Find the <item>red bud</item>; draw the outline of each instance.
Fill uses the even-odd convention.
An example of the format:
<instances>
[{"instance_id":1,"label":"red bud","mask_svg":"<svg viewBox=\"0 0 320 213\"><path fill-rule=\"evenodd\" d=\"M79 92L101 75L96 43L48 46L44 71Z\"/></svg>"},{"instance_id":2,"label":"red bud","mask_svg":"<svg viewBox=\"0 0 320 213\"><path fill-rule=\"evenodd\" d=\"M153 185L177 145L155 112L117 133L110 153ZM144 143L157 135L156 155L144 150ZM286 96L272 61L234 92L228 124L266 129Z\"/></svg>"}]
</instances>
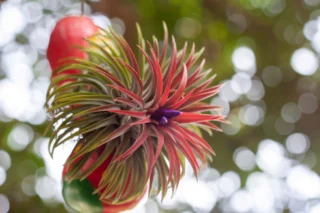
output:
<instances>
[{"instance_id":1,"label":"red bud","mask_svg":"<svg viewBox=\"0 0 320 213\"><path fill-rule=\"evenodd\" d=\"M52 76L57 76L53 71L59 67L65 63L60 61L62 59L71 57L76 58L86 59L87 57L86 53L82 52L82 51L74 47L79 46L86 47L88 44L84 39L92 36L98 33L99 29L93 22L89 17L83 16L68 16L58 21L51 34L49 44L47 51L47 57L49 61L52 70L53 70ZM63 74L73 74L80 73L80 71L76 70L68 70L63 72ZM64 83L66 81L62 81L60 84Z\"/></svg>"}]
</instances>

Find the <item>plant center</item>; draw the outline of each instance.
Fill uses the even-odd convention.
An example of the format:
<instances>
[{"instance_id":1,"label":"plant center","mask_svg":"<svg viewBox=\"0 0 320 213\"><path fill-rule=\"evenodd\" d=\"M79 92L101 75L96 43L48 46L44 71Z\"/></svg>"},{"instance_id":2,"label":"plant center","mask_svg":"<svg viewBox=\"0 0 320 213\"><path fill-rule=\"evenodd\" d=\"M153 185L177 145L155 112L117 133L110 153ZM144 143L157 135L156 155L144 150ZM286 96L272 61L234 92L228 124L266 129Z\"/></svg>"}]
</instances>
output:
<instances>
[{"instance_id":1,"label":"plant center","mask_svg":"<svg viewBox=\"0 0 320 213\"><path fill-rule=\"evenodd\" d=\"M158 110L152 113L150 118L155 121L159 123L159 125L164 125L168 124L169 119L179 116L181 113L180 111L176 110L161 108L158 109Z\"/></svg>"}]
</instances>

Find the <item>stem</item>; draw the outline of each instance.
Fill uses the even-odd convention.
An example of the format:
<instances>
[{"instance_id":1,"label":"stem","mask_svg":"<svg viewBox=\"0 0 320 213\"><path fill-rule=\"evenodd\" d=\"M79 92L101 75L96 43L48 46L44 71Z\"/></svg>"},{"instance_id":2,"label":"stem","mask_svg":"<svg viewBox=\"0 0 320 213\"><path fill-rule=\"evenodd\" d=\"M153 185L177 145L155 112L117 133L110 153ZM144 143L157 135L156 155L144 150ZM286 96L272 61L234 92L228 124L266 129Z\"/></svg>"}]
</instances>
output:
<instances>
[{"instance_id":1,"label":"stem","mask_svg":"<svg viewBox=\"0 0 320 213\"><path fill-rule=\"evenodd\" d=\"M81 15L84 15L84 10L85 0L81 0Z\"/></svg>"}]
</instances>

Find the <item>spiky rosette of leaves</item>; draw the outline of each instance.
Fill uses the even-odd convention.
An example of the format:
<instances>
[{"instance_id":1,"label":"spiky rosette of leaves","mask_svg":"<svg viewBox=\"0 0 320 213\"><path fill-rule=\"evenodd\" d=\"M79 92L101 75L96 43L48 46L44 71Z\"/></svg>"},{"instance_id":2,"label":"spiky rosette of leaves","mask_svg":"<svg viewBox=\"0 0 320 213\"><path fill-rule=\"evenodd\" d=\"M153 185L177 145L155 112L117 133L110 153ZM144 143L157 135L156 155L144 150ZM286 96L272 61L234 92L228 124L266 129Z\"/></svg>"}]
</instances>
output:
<instances>
[{"instance_id":1,"label":"spiky rosette of leaves","mask_svg":"<svg viewBox=\"0 0 320 213\"><path fill-rule=\"evenodd\" d=\"M104 172L96 192L105 202L125 202L143 193L149 182L149 194L152 190L153 182L157 178L158 187L156 193L162 192L162 197L166 194L169 186L175 191L184 173L185 159L189 161L196 175L214 152L208 143L201 136L200 129L221 131L212 121L227 122L219 113L221 107L208 104L203 101L218 93L221 85L214 86L210 85L215 77L210 70L204 70L205 60L200 61L203 49L196 53L194 44L188 52L188 43L179 52L173 36L170 43L166 26L164 25L164 40L160 44L155 37L151 43L144 40L140 28L138 27L139 42L137 55L123 38L112 30L103 30L92 39L87 40L89 47L81 50L88 54L90 60L78 59L68 59L68 63L54 72L58 73L72 69L81 70L80 74L60 75L52 79L47 96L47 108L52 117L52 125L54 129L50 142L49 149L52 154L54 149L72 139L76 138L78 145L66 164L70 166L66 175L66 180L84 179L93 172L107 159L111 159L110 163ZM89 168L83 171L83 166L98 149L99 155ZM59 82L67 79L75 80L59 86ZM217 113L203 113L213 111Z\"/></svg>"}]
</instances>

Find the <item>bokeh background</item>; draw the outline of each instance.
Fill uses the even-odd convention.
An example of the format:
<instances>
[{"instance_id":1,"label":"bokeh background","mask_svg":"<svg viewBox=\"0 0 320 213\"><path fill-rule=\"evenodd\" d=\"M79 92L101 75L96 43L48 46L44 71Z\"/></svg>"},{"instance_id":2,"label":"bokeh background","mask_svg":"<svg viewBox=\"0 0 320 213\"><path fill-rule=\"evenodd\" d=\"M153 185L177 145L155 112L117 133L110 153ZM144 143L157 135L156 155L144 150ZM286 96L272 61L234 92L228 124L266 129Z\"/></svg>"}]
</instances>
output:
<instances>
[{"instance_id":1,"label":"bokeh background","mask_svg":"<svg viewBox=\"0 0 320 213\"><path fill-rule=\"evenodd\" d=\"M197 182L189 169L173 199L169 196L162 202L156 197L147 199L131 212L140 213L178 212L187 213L320 213L320 207L320 117L319 103L320 97L320 75L319 66L320 44L320 0L91 0L85 6L85 13L91 16L97 24L103 27L110 25L134 46L136 39L135 22L139 22L146 38L150 39L153 34L162 39L162 21L166 22L171 33L175 35L180 48L185 41L194 42L198 48L205 46L206 50L207 68L212 67L218 76L216 82L226 82L225 86L219 94L210 101L215 104L224 106L232 125L220 125L225 133L216 133L212 136L205 136L217 153L213 163L201 173ZM72 147L72 143L59 148L52 160L47 151L48 138L43 133L47 123L47 115L44 108L45 96L51 73L45 55L50 33L57 20L68 14L80 14L80 0L6 0L0 4L0 213L22 213L71 212L63 203L61 196L61 172L62 166Z\"/></svg>"}]
</instances>

